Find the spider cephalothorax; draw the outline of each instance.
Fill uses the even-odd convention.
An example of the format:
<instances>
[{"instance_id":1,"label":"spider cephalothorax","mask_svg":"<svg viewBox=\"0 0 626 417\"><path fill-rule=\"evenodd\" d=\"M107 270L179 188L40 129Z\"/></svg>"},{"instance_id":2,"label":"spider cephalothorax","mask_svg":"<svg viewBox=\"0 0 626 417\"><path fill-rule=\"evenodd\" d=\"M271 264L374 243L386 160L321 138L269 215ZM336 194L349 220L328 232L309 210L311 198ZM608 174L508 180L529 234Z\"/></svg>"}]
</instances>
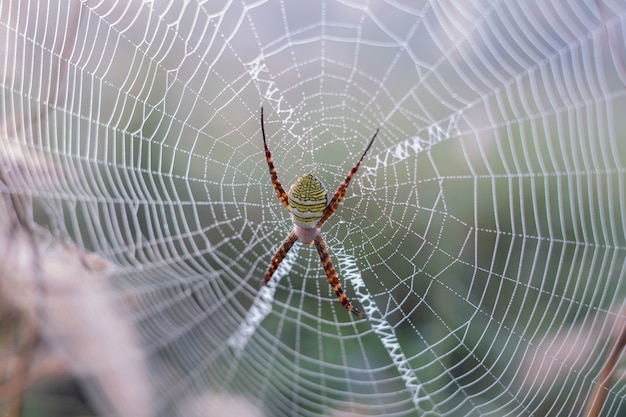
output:
<instances>
[{"instance_id":1,"label":"spider cephalothorax","mask_svg":"<svg viewBox=\"0 0 626 417\"><path fill-rule=\"evenodd\" d=\"M263 116L263 108L261 108L261 127L266 158L268 165L272 184L279 199L291 215L294 228L276 252L271 261L263 281L263 286L268 282L288 252L297 240L310 245L315 244L323 267L327 276L330 286L345 307L360 318L365 317L350 302L344 293L340 284L325 243L320 232L320 227L336 210L345 195L349 182L356 173L364 157L371 146L378 132L377 129L362 155L350 172L341 184L329 202L327 192L321 181L311 174L307 174L299 178L286 193L278 179L266 141Z\"/></svg>"}]
</instances>

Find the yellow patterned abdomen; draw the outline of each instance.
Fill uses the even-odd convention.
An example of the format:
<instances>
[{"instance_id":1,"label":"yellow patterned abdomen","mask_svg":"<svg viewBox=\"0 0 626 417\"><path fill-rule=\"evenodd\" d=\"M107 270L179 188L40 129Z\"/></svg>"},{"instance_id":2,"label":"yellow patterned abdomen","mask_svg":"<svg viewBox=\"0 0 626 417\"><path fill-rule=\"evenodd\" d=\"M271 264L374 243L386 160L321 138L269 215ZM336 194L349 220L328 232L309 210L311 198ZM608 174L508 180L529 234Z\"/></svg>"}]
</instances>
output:
<instances>
[{"instance_id":1,"label":"yellow patterned abdomen","mask_svg":"<svg viewBox=\"0 0 626 417\"><path fill-rule=\"evenodd\" d=\"M290 211L294 225L306 228L315 228L319 219L321 218L328 203L328 199L327 192L324 186L316 177L311 174L306 174L298 179L291 187L288 193L288 201Z\"/></svg>"}]
</instances>

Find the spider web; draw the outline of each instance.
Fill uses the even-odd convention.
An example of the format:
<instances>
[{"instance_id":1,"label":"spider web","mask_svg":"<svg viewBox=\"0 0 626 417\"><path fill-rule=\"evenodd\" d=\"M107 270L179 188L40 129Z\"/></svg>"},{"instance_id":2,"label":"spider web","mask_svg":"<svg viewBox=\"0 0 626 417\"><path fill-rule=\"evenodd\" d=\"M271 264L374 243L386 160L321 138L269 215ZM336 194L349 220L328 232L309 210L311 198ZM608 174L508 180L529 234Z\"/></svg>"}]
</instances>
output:
<instances>
[{"instance_id":1,"label":"spider web","mask_svg":"<svg viewBox=\"0 0 626 417\"><path fill-rule=\"evenodd\" d=\"M219 2L111 1L2 2L2 195L25 198L20 218L46 239L34 239L43 258L59 243L95 258L106 268L67 267L58 276L37 268L39 287L18 293L13 281L0 288L23 309L32 295L37 308L31 311L48 344L84 382L92 401L102 415L430 416L581 415L624 317L626 258L626 88L626 7L622 1L547 2L539 1L414 2L296 1ZM259 115L264 105L265 127L279 177L286 189L298 176L311 171L333 192L379 126L381 131L348 190L345 200L321 230L347 295L368 318L358 321L341 306L328 284L315 249L296 243L267 287L259 288L269 261L293 225L272 189L262 148ZM626 412L623 367L616 366L602 406L603 416ZM63 275L63 293L53 291Z\"/></svg>"}]
</instances>

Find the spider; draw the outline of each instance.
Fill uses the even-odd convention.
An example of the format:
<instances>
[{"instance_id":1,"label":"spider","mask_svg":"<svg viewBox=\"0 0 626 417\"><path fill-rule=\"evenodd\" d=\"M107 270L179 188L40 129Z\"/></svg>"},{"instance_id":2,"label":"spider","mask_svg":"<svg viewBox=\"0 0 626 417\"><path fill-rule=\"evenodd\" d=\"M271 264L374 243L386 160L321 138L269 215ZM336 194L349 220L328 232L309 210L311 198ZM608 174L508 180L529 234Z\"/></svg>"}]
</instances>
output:
<instances>
[{"instance_id":1,"label":"spider","mask_svg":"<svg viewBox=\"0 0 626 417\"><path fill-rule=\"evenodd\" d=\"M344 307L360 318L364 318L364 314L353 306L344 293L333 265L327 248L320 231L321 226L337 209L345 194L349 183L357 171L366 154L372 145L380 129L377 129L360 158L340 185L329 203L327 192L320 180L311 174L307 174L296 180L286 194L278 178L269 149L267 145L264 127L263 108L261 108L261 128L265 153L272 184L278 198L291 215L294 227L272 258L269 267L264 276L263 285L267 283L296 241L299 240L304 244L311 246L315 244L323 267L331 287Z\"/></svg>"}]
</instances>

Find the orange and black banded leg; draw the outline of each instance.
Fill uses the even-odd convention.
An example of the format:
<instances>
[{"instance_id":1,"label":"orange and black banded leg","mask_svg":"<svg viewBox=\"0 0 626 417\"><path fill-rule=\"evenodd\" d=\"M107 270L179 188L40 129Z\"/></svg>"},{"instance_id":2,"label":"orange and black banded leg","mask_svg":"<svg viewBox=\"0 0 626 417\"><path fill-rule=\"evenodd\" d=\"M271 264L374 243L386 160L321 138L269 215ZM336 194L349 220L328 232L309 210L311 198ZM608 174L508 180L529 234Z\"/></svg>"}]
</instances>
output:
<instances>
[{"instance_id":1,"label":"orange and black banded leg","mask_svg":"<svg viewBox=\"0 0 626 417\"><path fill-rule=\"evenodd\" d=\"M334 291L342 305L349 311L361 318L365 317L363 313L359 312L350 302L344 293L338 279L337 274L331 260L324 241L320 233L319 233L314 241L322 264L324 270L328 278L329 283L333 291Z\"/></svg>"},{"instance_id":2,"label":"orange and black banded leg","mask_svg":"<svg viewBox=\"0 0 626 417\"><path fill-rule=\"evenodd\" d=\"M266 138L264 128L263 112L263 108L261 106L261 127L265 154L268 165L269 170L272 184L275 190L277 196L286 209L289 210L288 197L278 178L269 149L266 142Z\"/></svg>"},{"instance_id":3,"label":"orange and black banded leg","mask_svg":"<svg viewBox=\"0 0 626 417\"><path fill-rule=\"evenodd\" d=\"M332 198L328 204L322 216L315 227L321 227L324 222L335 212L345 195L348 186L351 180L356 173L366 154L371 147L380 129L377 129L363 153L360 158L347 176L340 185Z\"/></svg>"},{"instance_id":4,"label":"orange and black banded leg","mask_svg":"<svg viewBox=\"0 0 626 417\"><path fill-rule=\"evenodd\" d=\"M271 278L274 273L289 251L297 240L298 238L293 230L289 235L284 241L281 245L278 250L273 257L271 261L268 269L265 274L262 286L266 284Z\"/></svg>"}]
</instances>

